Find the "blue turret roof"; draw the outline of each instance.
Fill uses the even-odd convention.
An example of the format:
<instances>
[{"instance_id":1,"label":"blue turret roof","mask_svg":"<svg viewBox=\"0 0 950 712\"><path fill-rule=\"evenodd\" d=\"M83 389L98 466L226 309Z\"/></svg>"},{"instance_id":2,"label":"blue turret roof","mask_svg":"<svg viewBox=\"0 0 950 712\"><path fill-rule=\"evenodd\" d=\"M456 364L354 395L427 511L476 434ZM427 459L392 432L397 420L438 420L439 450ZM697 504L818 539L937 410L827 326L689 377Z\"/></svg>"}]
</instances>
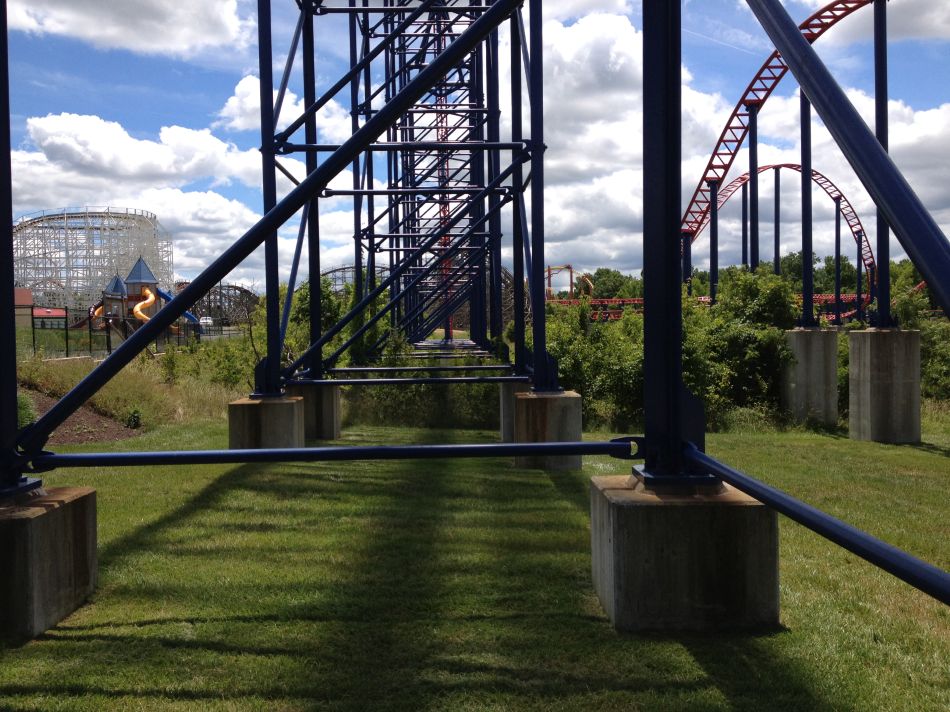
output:
<instances>
[{"instance_id":1,"label":"blue turret roof","mask_svg":"<svg viewBox=\"0 0 950 712\"><path fill-rule=\"evenodd\" d=\"M140 256L126 279L126 283L158 284L158 280L143 259Z\"/></svg>"},{"instance_id":2,"label":"blue turret roof","mask_svg":"<svg viewBox=\"0 0 950 712\"><path fill-rule=\"evenodd\" d=\"M124 297L127 296L127 290L125 284L121 278L116 274L112 279L104 291L105 294L112 296L120 296Z\"/></svg>"}]
</instances>

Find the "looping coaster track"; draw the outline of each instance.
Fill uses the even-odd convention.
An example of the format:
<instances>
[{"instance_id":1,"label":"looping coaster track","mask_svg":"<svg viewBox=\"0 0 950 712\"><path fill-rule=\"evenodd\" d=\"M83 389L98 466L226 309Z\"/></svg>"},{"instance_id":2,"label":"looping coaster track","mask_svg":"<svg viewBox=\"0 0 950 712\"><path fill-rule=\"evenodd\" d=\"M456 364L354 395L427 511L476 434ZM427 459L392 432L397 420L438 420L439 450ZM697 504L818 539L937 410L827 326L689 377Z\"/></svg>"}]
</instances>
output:
<instances>
[{"instance_id":1,"label":"looping coaster track","mask_svg":"<svg viewBox=\"0 0 950 712\"><path fill-rule=\"evenodd\" d=\"M821 188L834 201L840 201L840 208L842 217L846 222L857 244L860 248L862 262L867 269L867 275L873 274L873 269L875 264L871 246L861 221L851 203L840 189L827 177L813 168L812 173L812 181ZM741 187L749 182L751 174L745 173L732 181L719 191L717 197L717 205L720 209ZM762 166L757 169L759 174L772 170L788 169L801 173L802 169L801 165L787 163Z\"/></svg>"}]
</instances>

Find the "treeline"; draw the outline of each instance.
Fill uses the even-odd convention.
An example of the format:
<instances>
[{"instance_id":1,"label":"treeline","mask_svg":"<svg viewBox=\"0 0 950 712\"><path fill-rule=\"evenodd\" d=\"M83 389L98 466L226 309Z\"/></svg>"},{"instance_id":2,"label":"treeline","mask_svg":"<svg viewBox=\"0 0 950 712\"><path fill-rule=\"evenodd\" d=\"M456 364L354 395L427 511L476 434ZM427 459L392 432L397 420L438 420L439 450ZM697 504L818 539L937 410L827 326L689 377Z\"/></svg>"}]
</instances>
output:
<instances>
[{"instance_id":1,"label":"treeline","mask_svg":"<svg viewBox=\"0 0 950 712\"><path fill-rule=\"evenodd\" d=\"M590 273L585 273L576 277L574 294L581 297L588 296L597 299L633 299L643 297L643 278L623 274L615 269L601 267ZM910 293L924 280L910 260L890 261L890 277L892 298L898 300ZM815 255L813 269L814 293L833 294L835 281L834 257L829 256L821 259ZM802 292L803 256L799 251L783 256L780 260L780 276L797 295ZM855 294L857 271L855 265L848 257L842 255L841 266L842 293ZM709 271L693 268L690 287L694 296L709 296ZM937 309L936 304L931 302L929 290L925 287L913 293L921 308ZM773 268L771 262L760 264L758 273L773 273ZM862 269L862 293L866 292L867 278ZM720 271L720 283L728 277L729 268ZM565 289L556 295L563 300L570 295ZM592 294L587 279L594 285Z\"/></svg>"}]
</instances>

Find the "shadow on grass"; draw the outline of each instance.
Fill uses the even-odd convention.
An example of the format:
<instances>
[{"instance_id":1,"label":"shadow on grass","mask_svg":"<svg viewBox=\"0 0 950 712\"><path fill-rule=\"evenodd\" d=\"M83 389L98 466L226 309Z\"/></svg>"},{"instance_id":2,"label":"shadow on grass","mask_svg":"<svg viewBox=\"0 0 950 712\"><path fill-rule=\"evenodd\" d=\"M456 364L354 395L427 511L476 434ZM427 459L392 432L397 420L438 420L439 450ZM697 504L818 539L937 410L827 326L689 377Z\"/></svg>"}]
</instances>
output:
<instances>
[{"instance_id":1,"label":"shadow on grass","mask_svg":"<svg viewBox=\"0 0 950 712\"><path fill-rule=\"evenodd\" d=\"M932 443L924 442L918 443L900 445L900 447L904 447L944 457L950 457L950 448Z\"/></svg>"},{"instance_id":2,"label":"shadow on grass","mask_svg":"<svg viewBox=\"0 0 950 712\"><path fill-rule=\"evenodd\" d=\"M4 662L37 666L35 675L0 677L0 695L73 698L95 709L97 698L138 698L157 706L162 700L247 702L253 700L338 709L504 708L643 709L695 708L822 709L830 706L816 696L807 674L781 655L780 635L757 638L624 636L615 633L596 604L590 585L587 476L516 470L499 460L365 463L328 466L237 467L222 474L186 503L103 548L100 561L110 580L84 622L66 622L23 651L26 660ZM153 557L167 557L172 567L149 580ZM208 535L207 543L189 539L196 528ZM431 433L432 441L447 442L452 434Z\"/></svg>"}]
</instances>

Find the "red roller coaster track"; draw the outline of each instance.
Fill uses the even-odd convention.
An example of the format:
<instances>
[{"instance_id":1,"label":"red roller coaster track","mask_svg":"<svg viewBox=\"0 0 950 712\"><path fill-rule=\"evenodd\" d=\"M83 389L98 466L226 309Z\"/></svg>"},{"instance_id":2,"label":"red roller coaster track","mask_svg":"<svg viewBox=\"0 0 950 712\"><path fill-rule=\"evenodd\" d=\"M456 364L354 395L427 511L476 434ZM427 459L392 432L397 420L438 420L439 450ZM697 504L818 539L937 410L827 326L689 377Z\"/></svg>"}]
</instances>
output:
<instances>
[{"instance_id":1,"label":"red roller coaster track","mask_svg":"<svg viewBox=\"0 0 950 712\"><path fill-rule=\"evenodd\" d=\"M702 177L684 214L681 231L695 241L709 220L710 200L710 182L722 185L748 132L750 106L761 107L787 72L789 68L776 50L765 62L747 88L734 109L718 141ZM799 27L805 39L811 44L840 21L862 7L871 4L874 0L836 0L806 19ZM867 266L875 266L869 245L867 253L862 246L862 258Z\"/></svg>"},{"instance_id":2,"label":"red roller coaster track","mask_svg":"<svg viewBox=\"0 0 950 712\"><path fill-rule=\"evenodd\" d=\"M848 199L831 180L813 168L812 173L812 181L823 189L832 200L840 199L842 216L847 223L856 242L860 247L862 261L866 268L874 268L874 259L871 246L859 217ZM717 205L721 208L738 189L749 181L750 174L746 173L731 182L719 191ZM801 166L796 164L777 164L759 167L758 174L773 169L788 169L801 173ZM866 273L869 279L872 272L868 269Z\"/></svg>"}]
</instances>

